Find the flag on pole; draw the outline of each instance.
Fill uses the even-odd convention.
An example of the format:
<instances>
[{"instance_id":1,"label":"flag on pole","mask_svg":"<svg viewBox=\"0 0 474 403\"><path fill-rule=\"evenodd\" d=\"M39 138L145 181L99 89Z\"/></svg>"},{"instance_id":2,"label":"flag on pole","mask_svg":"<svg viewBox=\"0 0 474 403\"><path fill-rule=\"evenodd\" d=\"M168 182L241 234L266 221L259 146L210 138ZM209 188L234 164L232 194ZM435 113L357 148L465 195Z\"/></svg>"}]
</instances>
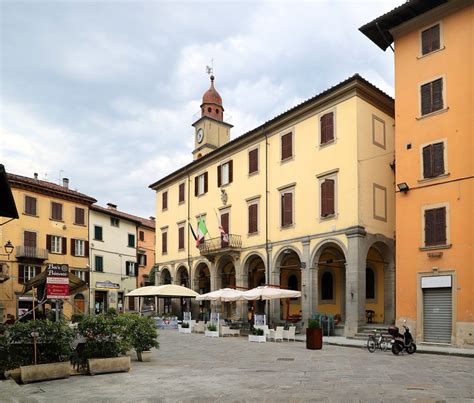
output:
<instances>
[{"instance_id":1,"label":"flag on pole","mask_svg":"<svg viewBox=\"0 0 474 403\"><path fill-rule=\"evenodd\" d=\"M192 227L191 223L188 222L189 227L193 237L194 237L195 240L197 240L197 237Z\"/></svg>"},{"instance_id":2,"label":"flag on pole","mask_svg":"<svg viewBox=\"0 0 474 403\"><path fill-rule=\"evenodd\" d=\"M196 242L196 247L198 247L204 240L205 236L208 232L204 221L202 217L200 217L198 223L197 235Z\"/></svg>"},{"instance_id":3,"label":"flag on pole","mask_svg":"<svg viewBox=\"0 0 474 403\"><path fill-rule=\"evenodd\" d=\"M219 230L221 235L221 238L223 242L229 242L229 234L226 233L221 223L221 221L218 216L216 211L214 209L219 226Z\"/></svg>"}]
</instances>

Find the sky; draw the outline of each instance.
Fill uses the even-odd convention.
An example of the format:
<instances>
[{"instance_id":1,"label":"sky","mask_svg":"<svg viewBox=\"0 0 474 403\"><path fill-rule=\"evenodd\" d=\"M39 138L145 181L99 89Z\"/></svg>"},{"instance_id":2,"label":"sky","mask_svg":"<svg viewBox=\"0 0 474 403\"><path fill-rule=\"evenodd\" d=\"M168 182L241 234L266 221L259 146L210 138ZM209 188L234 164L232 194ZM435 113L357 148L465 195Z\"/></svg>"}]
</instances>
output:
<instances>
[{"instance_id":1,"label":"sky","mask_svg":"<svg viewBox=\"0 0 474 403\"><path fill-rule=\"evenodd\" d=\"M0 161L9 172L30 177L37 171L39 177L59 184L62 177L69 178L71 188L93 197L103 206L110 202L118 205L119 210L144 217L155 216L155 192L148 188L150 184L192 161L194 130L191 124L195 121L204 92L210 87L205 65L213 64L216 88L223 98L224 120L234 125L230 138L235 138L357 72L393 97L393 55L390 50L384 52L357 30L360 26L400 5L404 0L324 1L186 1L0 0Z\"/></svg>"}]
</instances>

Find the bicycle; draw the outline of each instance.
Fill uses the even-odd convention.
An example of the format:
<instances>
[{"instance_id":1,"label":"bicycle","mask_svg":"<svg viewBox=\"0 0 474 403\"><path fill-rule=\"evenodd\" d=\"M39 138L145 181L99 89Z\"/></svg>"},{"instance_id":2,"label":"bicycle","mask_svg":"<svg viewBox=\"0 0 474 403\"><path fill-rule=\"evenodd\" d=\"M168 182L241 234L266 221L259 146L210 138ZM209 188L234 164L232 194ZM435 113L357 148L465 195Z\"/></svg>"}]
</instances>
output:
<instances>
[{"instance_id":1,"label":"bicycle","mask_svg":"<svg viewBox=\"0 0 474 403\"><path fill-rule=\"evenodd\" d=\"M390 343L382 334L382 332L377 330L378 329L374 329L372 334L368 335L367 346L368 351L372 353L378 348L382 351L386 352Z\"/></svg>"}]
</instances>

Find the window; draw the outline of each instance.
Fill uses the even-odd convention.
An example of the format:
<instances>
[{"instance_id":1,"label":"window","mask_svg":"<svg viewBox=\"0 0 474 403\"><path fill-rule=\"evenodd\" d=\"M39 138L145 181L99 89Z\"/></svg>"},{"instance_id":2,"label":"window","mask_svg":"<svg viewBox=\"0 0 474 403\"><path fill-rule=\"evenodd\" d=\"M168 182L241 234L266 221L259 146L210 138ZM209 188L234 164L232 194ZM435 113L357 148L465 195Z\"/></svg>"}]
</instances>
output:
<instances>
[{"instance_id":1,"label":"window","mask_svg":"<svg viewBox=\"0 0 474 403\"><path fill-rule=\"evenodd\" d=\"M145 235L144 231L139 231L139 239L140 241L144 241L145 239Z\"/></svg>"},{"instance_id":2,"label":"window","mask_svg":"<svg viewBox=\"0 0 474 403\"><path fill-rule=\"evenodd\" d=\"M178 229L178 249L180 250L184 250L185 246L184 245L185 241L184 232L184 225L180 225Z\"/></svg>"},{"instance_id":3,"label":"window","mask_svg":"<svg viewBox=\"0 0 474 403\"><path fill-rule=\"evenodd\" d=\"M54 220L62 221L63 220L62 207L63 207L62 204L54 202L51 202L51 218Z\"/></svg>"},{"instance_id":4,"label":"window","mask_svg":"<svg viewBox=\"0 0 474 403\"><path fill-rule=\"evenodd\" d=\"M94 226L94 239L96 240L103 241L103 237L102 228L101 226Z\"/></svg>"},{"instance_id":5,"label":"window","mask_svg":"<svg viewBox=\"0 0 474 403\"><path fill-rule=\"evenodd\" d=\"M196 177L195 178L195 196L199 196L208 192L208 173L206 172Z\"/></svg>"},{"instance_id":6,"label":"window","mask_svg":"<svg viewBox=\"0 0 474 403\"><path fill-rule=\"evenodd\" d=\"M24 284L37 275L41 272L41 267L32 265L19 265L19 276L18 281L20 284Z\"/></svg>"},{"instance_id":7,"label":"window","mask_svg":"<svg viewBox=\"0 0 474 403\"><path fill-rule=\"evenodd\" d=\"M185 183L181 183L180 185L179 183L179 197L178 202L180 203L184 203L185 201Z\"/></svg>"},{"instance_id":8,"label":"window","mask_svg":"<svg viewBox=\"0 0 474 403\"><path fill-rule=\"evenodd\" d=\"M293 223L293 191L287 191L281 193L281 226L284 227L291 226Z\"/></svg>"},{"instance_id":9,"label":"window","mask_svg":"<svg viewBox=\"0 0 474 403\"><path fill-rule=\"evenodd\" d=\"M37 244L37 236L36 232L24 231L24 246L27 247L36 248Z\"/></svg>"},{"instance_id":10,"label":"window","mask_svg":"<svg viewBox=\"0 0 474 403\"><path fill-rule=\"evenodd\" d=\"M146 266L147 264L147 255L144 253L142 253L138 255L138 261L140 266Z\"/></svg>"},{"instance_id":11,"label":"window","mask_svg":"<svg viewBox=\"0 0 474 403\"><path fill-rule=\"evenodd\" d=\"M75 207L74 223L78 225L85 225L85 211L83 208Z\"/></svg>"},{"instance_id":12,"label":"window","mask_svg":"<svg viewBox=\"0 0 474 403\"><path fill-rule=\"evenodd\" d=\"M48 248L51 253L64 254L66 253L65 248L63 248L63 244L66 239L59 236L50 235L50 244L49 242L50 247Z\"/></svg>"},{"instance_id":13,"label":"window","mask_svg":"<svg viewBox=\"0 0 474 403\"><path fill-rule=\"evenodd\" d=\"M321 198L320 202L321 210L321 216L322 218L333 216L335 213L335 179L324 178L320 183L320 192Z\"/></svg>"},{"instance_id":14,"label":"window","mask_svg":"<svg viewBox=\"0 0 474 403\"><path fill-rule=\"evenodd\" d=\"M131 261L127 261L126 264L126 275L128 276L135 277L136 275L136 263Z\"/></svg>"},{"instance_id":15,"label":"window","mask_svg":"<svg viewBox=\"0 0 474 403\"><path fill-rule=\"evenodd\" d=\"M115 227L119 227L120 223L120 219L116 217L110 217L110 222L111 226Z\"/></svg>"},{"instance_id":16,"label":"window","mask_svg":"<svg viewBox=\"0 0 474 403\"><path fill-rule=\"evenodd\" d=\"M428 209L424 211L425 229L425 245L428 246L446 245L446 207L439 207L441 208Z\"/></svg>"},{"instance_id":17,"label":"window","mask_svg":"<svg viewBox=\"0 0 474 403\"><path fill-rule=\"evenodd\" d=\"M258 150L259 152L258 148L249 151L248 157L249 161L249 168L248 173L251 174L255 172L258 172L259 169L258 164L258 155L259 157Z\"/></svg>"},{"instance_id":18,"label":"window","mask_svg":"<svg viewBox=\"0 0 474 403\"><path fill-rule=\"evenodd\" d=\"M433 26L423 31L422 31L421 35L422 55L425 55L436 50L440 50L440 26L441 25L437 24Z\"/></svg>"},{"instance_id":19,"label":"window","mask_svg":"<svg viewBox=\"0 0 474 403\"><path fill-rule=\"evenodd\" d=\"M89 282L88 277L88 272L84 270L72 270L72 272L74 275L87 283ZM78 295L80 295L79 293Z\"/></svg>"},{"instance_id":20,"label":"window","mask_svg":"<svg viewBox=\"0 0 474 403\"><path fill-rule=\"evenodd\" d=\"M281 136L281 159L282 161L290 158L293 156L292 148L293 144L292 145L293 139L292 141L293 136L291 132Z\"/></svg>"},{"instance_id":21,"label":"window","mask_svg":"<svg viewBox=\"0 0 474 403\"><path fill-rule=\"evenodd\" d=\"M86 246L88 247L87 242L83 240L75 239L71 239L71 254L74 256L83 257L87 255Z\"/></svg>"},{"instance_id":22,"label":"window","mask_svg":"<svg viewBox=\"0 0 474 403\"><path fill-rule=\"evenodd\" d=\"M97 256L96 254L95 259L95 271L99 272L103 272L104 271L103 266L103 257L101 256Z\"/></svg>"},{"instance_id":23,"label":"window","mask_svg":"<svg viewBox=\"0 0 474 403\"><path fill-rule=\"evenodd\" d=\"M36 216L37 214L37 199L33 197L27 196L25 196L25 200L24 213L29 215L33 215Z\"/></svg>"},{"instance_id":24,"label":"window","mask_svg":"<svg viewBox=\"0 0 474 403\"><path fill-rule=\"evenodd\" d=\"M293 274L289 276L288 281L288 289L296 291L298 291L298 280L296 275Z\"/></svg>"},{"instance_id":25,"label":"window","mask_svg":"<svg viewBox=\"0 0 474 403\"><path fill-rule=\"evenodd\" d=\"M334 139L334 112L330 112L321 116L320 121L320 144L322 145L333 141Z\"/></svg>"},{"instance_id":26,"label":"window","mask_svg":"<svg viewBox=\"0 0 474 403\"><path fill-rule=\"evenodd\" d=\"M443 109L444 105L443 98L443 80L444 79L440 78L420 86L421 96L421 115L425 115L439 110Z\"/></svg>"},{"instance_id":27,"label":"window","mask_svg":"<svg viewBox=\"0 0 474 403\"><path fill-rule=\"evenodd\" d=\"M135 235L133 234L128 234L128 247L135 247Z\"/></svg>"},{"instance_id":28,"label":"window","mask_svg":"<svg viewBox=\"0 0 474 403\"><path fill-rule=\"evenodd\" d=\"M163 230L165 231L162 231L162 254L166 254L167 252L167 230Z\"/></svg>"},{"instance_id":29,"label":"window","mask_svg":"<svg viewBox=\"0 0 474 403\"><path fill-rule=\"evenodd\" d=\"M168 207L168 192L166 191L162 193L162 210L166 210Z\"/></svg>"},{"instance_id":30,"label":"window","mask_svg":"<svg viewBox=\"0 0 474 403\"><path fill-rule=\"evenodd\" d=\"M229 184L233 181L233 162L232 160L219 166L217 168L218 187Z\"/></svg>"},{"instance_id":31,"label":"window","mask_svg":"<svg viewBox=\"0 0 474 403\"><path fill-rule=\"evenodd\" d=\"M441 175L445 173L444 160L444 143L442 142L431 144L423 147L423 178L432 178Z\"/></svg>"},{"instance_id":32,"label":"window","mask_svg":"<svg viewBox=\"0 0 474 403\"><path fill-rule=\"evenodd\" d=\"M370 268L366 268L366 299L375 299L375 275L374 271Z\"/></svg>"},{"instance_id":33,"label":"window","mask_svg":"<svg viewBox=\"0 0 474 403\"><path fill-rule=\"evenodd\" d=\"M333 281L333 276L331 272L327 271L322 274L321 281L321 300L333 300L334 298Z\"/></svg>"},{"instance_id":34,"label":"window","mask_svg":"<svg viewBox=\"0 0 474 403\"><path fill-rule=\"evenodd\" d=\"M248 207L248 232L249 234L253 234L258 232L258 203L253 203L255 204L250 204Z\"/></svg>"}]
</instances>

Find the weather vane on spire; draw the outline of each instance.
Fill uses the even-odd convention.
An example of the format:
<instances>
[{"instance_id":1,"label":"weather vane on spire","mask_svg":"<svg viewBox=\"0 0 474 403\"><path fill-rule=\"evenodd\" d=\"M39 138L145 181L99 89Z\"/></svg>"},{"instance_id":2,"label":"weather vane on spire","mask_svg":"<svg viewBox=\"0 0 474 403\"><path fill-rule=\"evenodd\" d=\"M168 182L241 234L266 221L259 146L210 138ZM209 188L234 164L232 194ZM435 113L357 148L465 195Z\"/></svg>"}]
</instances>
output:
<instances>
[{"instance_id":1,"label":"weather vane on spire","mask_svg":"<svg viewBox=\"0 0 474 403\"><path fill-rule=\"evenodd\" d=\"M213 67L213 63L214 59L211 59L211 66L207 65L206 66L206 73L210 75L212 80L214 72Z\"/></svg>"}]
</instances>

